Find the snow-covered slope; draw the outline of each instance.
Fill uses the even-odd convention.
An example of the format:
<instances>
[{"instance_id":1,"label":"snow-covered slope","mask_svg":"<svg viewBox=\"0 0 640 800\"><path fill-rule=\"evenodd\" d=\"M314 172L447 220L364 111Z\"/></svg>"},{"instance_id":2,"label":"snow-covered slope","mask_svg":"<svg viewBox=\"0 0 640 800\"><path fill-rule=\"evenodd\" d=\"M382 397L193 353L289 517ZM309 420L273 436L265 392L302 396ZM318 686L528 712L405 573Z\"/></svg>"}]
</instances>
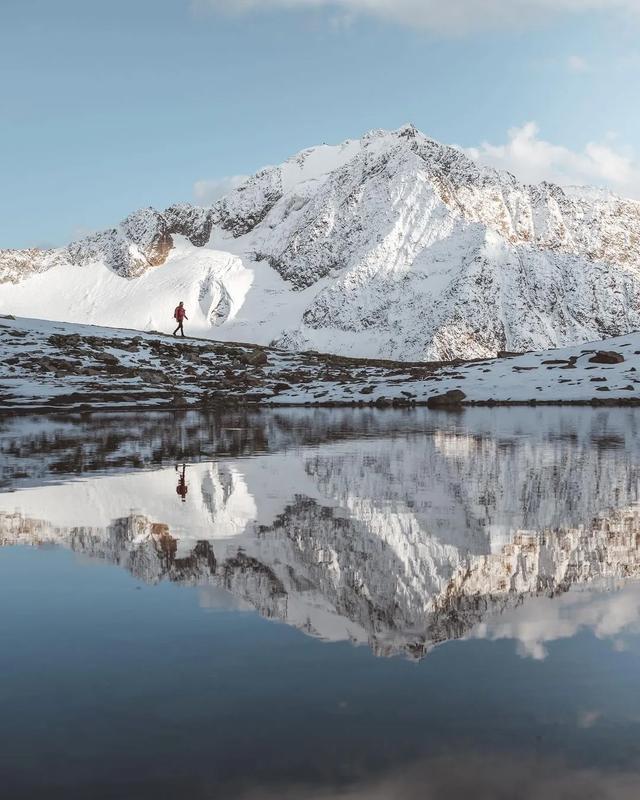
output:
<instances>
[{"instance_id":1,"label":"snow-covered slope","mask_svg":"<svg viewBox=\"0 0 640 800\"><path fill-rule=\"evenodd\" d=\"M279 166L261 171L210 208L176 205L159 213L151 208L133 213L117 227L55 251L0 251L0 312L143 329L170 329L172 310L179 299L186 303L192 333L206 337L362 356L414 360L486 357L503 350L518 351L556 347L623 334L640 327L640 203L611 195L549 185L522 186L511 175L478 166L457 149L441 145L408 126L394 132L375 131L358 140L306 150Z\"/></svg>"},{"instance_id":2,"label":"snow-covered slope","mask_svg":"<svg viewBox=\"0 0 640 800\"><path fill-rule=\"evenodd\" d=\"M297 353L248 345L175 338L158 334L0 317L0 412L21 409L136 407L140 408L233 407L246 403L277 405L403 405L458 406L471 403L614 403L619 405L640 403L640 333L578 346L483 361L420 363L362 360L311 353Z\"/></svg>"}]
</instances>

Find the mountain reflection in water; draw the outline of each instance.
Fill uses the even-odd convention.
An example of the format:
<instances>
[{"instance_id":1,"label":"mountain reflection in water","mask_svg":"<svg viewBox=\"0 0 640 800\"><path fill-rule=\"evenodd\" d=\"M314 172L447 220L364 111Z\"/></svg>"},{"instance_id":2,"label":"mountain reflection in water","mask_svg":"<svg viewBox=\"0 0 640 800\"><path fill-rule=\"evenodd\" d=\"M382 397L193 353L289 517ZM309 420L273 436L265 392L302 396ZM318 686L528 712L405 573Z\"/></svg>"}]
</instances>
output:
<instances>
[{"instance_id":1,"label":"mountain reflection in water","mask_svg":"<svg viewBox=\"0 0 640 800\"><path fill-rule=\"evenodd\" d=\"M286 412L205 417L196 414L101 417L100 424L76 416L57 421L23 418L5 423L0 435L5 493L0 496L0 541L4 546L54 544L122 567L149 584L166 580L199 588L203 605L216 605L220 588L231 595L239 608L251 608L321 639L368 644L376 654L422 658L438 643L465 637L517 639L521 654L544 658L546 643L586 627L613 639L636 627L640 614L640 591L631 579L640 576L639 412L550 409L541 410L472 410L455 416L430 412Z\"/></svg>"}]
</instances>

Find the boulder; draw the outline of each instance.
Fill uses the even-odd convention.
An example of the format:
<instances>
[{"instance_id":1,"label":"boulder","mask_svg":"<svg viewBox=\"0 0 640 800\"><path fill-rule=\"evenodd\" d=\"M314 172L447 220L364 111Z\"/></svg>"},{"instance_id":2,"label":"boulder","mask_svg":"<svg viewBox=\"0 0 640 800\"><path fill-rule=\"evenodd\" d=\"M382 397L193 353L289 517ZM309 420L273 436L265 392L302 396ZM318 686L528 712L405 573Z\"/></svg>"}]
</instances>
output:
<instances>
[{"instance_id":1,"label":"boulder","mask_svg":"<svg viewBox=\"0 0 640 800\"><path fill-rule=\"evenodd\" d=\"M241 363L247 366L256 366L254 367L265 366L268 362L268 357L265 351L259 350L254 350L252 351L244 352L237 356L237 360Z\"/></svg>"},{"instance_id":2,"label":"boulder","mask_svg":"<svg viewBox=\"0 0 640 800\"><path fill-rule=\"evenodd\" d=\"M463 402L466 398L466 394L462 391L458 389L450 390L443 394L430 397L427 402L427 406L430 408L437 408L456 407L461 406Z\"/></svg>"},{"instance_id":3,"label":"boulder","mask_svg":"<svg viewBox=\"0 0 640 800\"><path fill-rule=\"evenodd\" d=\"M589 360L590 363L603 364L616 364L624 362L625 360L623 355L615 351L597 351Z\"/></svg>"}]
</instances>

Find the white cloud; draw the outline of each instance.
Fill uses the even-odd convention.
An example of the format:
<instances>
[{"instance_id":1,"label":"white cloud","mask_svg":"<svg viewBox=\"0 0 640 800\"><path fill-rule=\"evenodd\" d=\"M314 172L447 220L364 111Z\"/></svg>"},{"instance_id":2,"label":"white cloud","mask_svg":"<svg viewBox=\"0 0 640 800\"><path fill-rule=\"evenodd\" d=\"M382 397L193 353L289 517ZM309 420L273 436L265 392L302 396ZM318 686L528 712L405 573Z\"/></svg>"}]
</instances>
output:
<instances>
[{"instance_id":1,"label":"white cloud","mask_svg":"<svg viewBox=\"0 0 640 800\"><path fill-rule=\"evenodd\" d=\"M467 800L471 798L516 798L524 800L597 798L601 800L636 800L640 792L640 774L632 767L606 770L593 766L573 764L563 761L561 755L552 755L547 748L536 745L535 751L525 755L522 739L518 748L507 749L503 752L492 752L488 745L478 747L475 752L460 745L448 755L440 755L405 764L392 770L374 770L369 778L362 778L346 785L332 786L328 777L324 787L321 779L313 787L298 783L288 786L248 788L240 796L240 800L385 800L395 797L404 800ZM560 721L557 728L569 733Z\"/></svg>"},{"instance_id":2,"label":"white cloud","mask_svg":"<svg viewBox=\"0 0 640 800\"><path fill-rule=\"evenodd\" d=\"M517 652L521 657L542 660L548 656L547 647L550 643L573 637L583 630L589 630L598 638L609 642L617 652L624 643L624 636L637 636L640 631L640 585L634 581L614 592L600 591L571 591L566 594L552 598L546 597L531 598L524 605L482 622L468 637L492 640L513 639L517 644Z\"/></svg>"},{"instance_id":3,"label":"white cloud","mask_svg":"<svg viewBox=\"0 0 640 800\"><path fill-rule=\"evenodd\" d=\"M322 9L334 12L377 17L410 26L447 34L469 33L475 31L543 23L562 14L578 14L594 11L625 12L638 16L640 10L638 0L445 0L366 0L193 0L196 6L236 13L244 13L252 11L287 10L298 11Z\"/></svg>"},{"instance_id":4,"label":"white cloud","mask_svg":"<svg viewBox=\"0 0 640 800\"><path fill-rule=\"evenodd\" d=\"M515 127L508 131L508 141L502 144L483 143L478 147L464 149L468 156L481 163L511 172L522 182L533 183L547 181L563 185L575 186L588 185L607 188L621 195L640 199L640 167L630 153L615 147L615 142L610 137L607 141L589 143L583 150L575 150L546 141L539 136L539 128L535 122L529 122L521 127Z\"/></svg>"},{"instance_id":5,"label":"white cloud","mask_svg":"<svg viewBox=\"0 0 640 800\"><path fill-rule=\"evenodd\" d=\"M248 176L242 175L237 175L214 179L197 181L194 185L193 190L195 200L201 204L209 204L214 202L230 192L246 181Z\"/></svg>"},{"instance_id":6,"label":"white cloud","mask_svg":"<svg viewBox=\"0 0 640 800\"><path fill-rule=\"evenodd\" d=\"M589 65L586 59L578 55L571 55L567 60L567 67L570 72L578 74L584 73L589 71Z\"/></svg>"}]
</instances>

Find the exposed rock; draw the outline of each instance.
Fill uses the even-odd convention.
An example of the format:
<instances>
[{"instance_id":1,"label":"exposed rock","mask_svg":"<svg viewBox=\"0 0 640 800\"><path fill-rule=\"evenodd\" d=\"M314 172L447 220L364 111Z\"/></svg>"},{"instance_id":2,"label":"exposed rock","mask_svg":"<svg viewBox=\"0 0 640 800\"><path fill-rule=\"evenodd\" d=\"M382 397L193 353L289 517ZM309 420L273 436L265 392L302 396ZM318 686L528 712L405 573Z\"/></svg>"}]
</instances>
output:
<instances>
[{"instance_id":1,"label":"exposed rock","mask_svg":"<svg viewBox=\"0 0 640 800\"><path fill-rule=\"evenodd\" d=\"M150 266L158 266L164 263L173 245L173 241L164 217L152 208L137 211L127 217L121 224L121 229L127 241L139 249L143 260Z\"/></svg>"},{"instance_id":2,"label":"exposed rock","mask_svg":"<svg viewBox=\"0 0 640 800\"><path fill-rule=\"evenodd\" d=\"M466 394L462 391L458 389L450 390L443 394L430 397L427 402L427 406L431 408L450 407L461 406L463 402L466 398Z\"/></svg>"},{"instance_id":3,"label":"exposed rock","mask_svg":"<svg viewBox=\"0 0 640 800\"><path fill-rule=\"evenodd\" d=\"M194 245L202 246L209 240L214 217L213 209L198 208L184 204L169 207L163 214L152 208L140 209L123 220L119 227L92 234L59 250L0 250L0 283L7 282L17 283L30 275L67 263L83 267L101 261L122 277L132 279L140 276L150 268L162 265L166 260L173 246L172 232L186 236Z\"/></svg>"},{"instance_id":4,"label":"exposed rock","mask_svg":"<svg viewBox=\"0 0 640 800\"><path fill-rule=\"evenodd\" d=\"M221 227L231 233L236 238L248 233L261 223L274 206L281 198L283 194L281 173L279 168L269 168L258 173L217 203L214 207L214 213Z\"/></svg>"},{"instance_id":5,"label":"exposed rock","mask_svg":"<svg viewBox=\"0 0 640 800\"><path fill-rule=\"evenodd\" d=\"M189 204L177 204L169 207L162 212L168 231L173 234L179 234L189 239L192 244L199 247L203 246L209 241L215 217L213 209L193 206Z\"/></svg>"},{"instance_id":6,"label":"exposed rock","mask_svg":"<svg viewBox=\"0 0 640 800\"><path fill-rule=\"evenodd\" d=\"M623 355L615 351L599 351L589 359L589 363L604 364L618 364L624 362L625 359Z\"/></svg>"},{"instance_id":7,"label":"exposed rock","mask_svg":"<svg viewBox=\"0 0 640 800\"><path fill-rule=\"evenodd\" d=\"M49 249L41 250L36 248L24 249L26 250L10 249L0 250L0 283L18 283L32 275L44 272L60 264L64 263L65 259L61 251Z\"/></svg>"},{"instance_id":8,"label":"exposed rock","mask_svg":"<svg viewBox=\"0 0 640 800\"><path fill-rule=\"evenodd\" d=\"M534 367L548 357L548 352L521 355L509 364L500 359L479 362L408 365L396 362L356 359L311 353L293 354L281 350L230 343L215 344L205 339L184 339L178 343L171 336L146 333L132 337L130 331L21 319L4 319L0 325L0 380L5 388L0 397L0 409L10 413L20 408L39 409L93 403L95 407L128 404L168 406L167 388L171 385L189 407L200 406L223 391L231 402L268 402L275 405L302 405L310 403L333 405L397 405L428 404L434 408L453 408L471 404L522 404L538 398L540 403L620 403L640 405L640 390L630 386L630 370L638 367L640 356L630 355L624 363L589 364L576 347L559 351L564 366L518 372L518 368ZM618 352L618 338L601 342L602 352ZM605 402L596 387L603 382L611 390ZM640 333L631 334L636 348ZM568 365L573 369L571 377L563 371Z\"/></svg>"},{"instance_id":9,"label":"exposed rock","mask_svg":"<svg viewBox=\"0 0 640 800\"><path fill-rule=\"evenodd\" d=\"M253 366L265 366L268 362L268 358L266 353L261 350L253 350L255 351L241 352L237 357L237 359L240 363Z\"/></svg>"}]
</instances>

